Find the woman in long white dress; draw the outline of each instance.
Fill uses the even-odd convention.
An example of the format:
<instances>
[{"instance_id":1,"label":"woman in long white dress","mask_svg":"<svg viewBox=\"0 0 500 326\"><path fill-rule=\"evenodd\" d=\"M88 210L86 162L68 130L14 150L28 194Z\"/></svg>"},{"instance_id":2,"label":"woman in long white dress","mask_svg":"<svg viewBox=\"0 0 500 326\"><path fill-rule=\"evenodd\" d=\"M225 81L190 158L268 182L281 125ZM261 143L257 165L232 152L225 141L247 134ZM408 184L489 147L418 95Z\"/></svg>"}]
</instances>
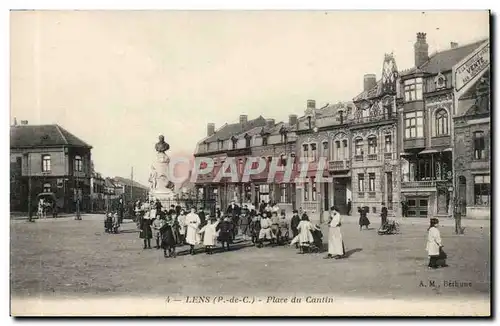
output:
<instances>
[{"instance_id":1,"label":"woman in long white dress","mask_svg":"<svg viewBox=\"0 0 500 326\"><path fill-rule=\"evenodd\" d=\"M429 256L429 261L428 268L435 269L439 267L447 267L445 255L442 249L443 246L442 241L438 227L439 223L439 220L435 218L430 218L430 226L428 230L428 236L426 248Z\"/></svg>"},{"instance_id":2,"label":"woman in long white dress","mask_svg":"<svg viewBox=\"0 0 500 326\"><path fill-rule=\"evenodd\" d=\"M190 254L194 256L195 252L194 248L200 241L200 236L198 232L198 228L201 223L199 216L195 213L195 209L191 207L191 211L186 217L185 223L187 227L186 237L186 241L190 246Z\"/></svg>"},{"instance_id":3,"label":"woman in long white dress","mask_svg":"<svg viewBox=\"0 0 500 326\"><path fill-rule=\"evenodd\" d=\"M328 254L325 259L333 258L338 259L345 258L345 250L341 230L340 228L342 224L342 220L340 215L335 207L331 207L331 212L330 219L328 223L329 227L328 244Z\"/></svg>"}]
</instances>

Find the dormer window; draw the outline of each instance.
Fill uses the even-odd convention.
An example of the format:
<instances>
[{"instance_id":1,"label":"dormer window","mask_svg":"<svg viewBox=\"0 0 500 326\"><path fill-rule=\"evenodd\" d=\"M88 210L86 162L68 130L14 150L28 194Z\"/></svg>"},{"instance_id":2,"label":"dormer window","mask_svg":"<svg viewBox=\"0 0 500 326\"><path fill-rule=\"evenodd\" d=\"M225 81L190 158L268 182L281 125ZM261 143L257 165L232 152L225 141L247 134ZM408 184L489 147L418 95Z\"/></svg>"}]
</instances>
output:
<instances>
[{"instance_id":1,"label":"dormer window","mask_svg":"<svg viewBox=\"0 0 500 326\"><path fill-rule=\"evenodd\" d=\"M236 149L237 143L237 138L233 136L231 139L232 143L232 149Z\"/></svg>"},{"instance_id":2,"label":"dormer window","mask_svg":"<svg viewBox=\"0 0 500 326\"><path fill-rule=\"evenodd\" d=\"M311 129L312 129L312 122L311 124L312 117L310 116L307 117L308 123L308 128Z\"/></svg>"},{"instance_id":3,"label":"dormer window","mask_svg":"<svg viewBox=\"0 0 500 326\"><path fill-rule=\"evenodd\" d=\"M267 146L268 144L268 135L262 135L262 144L263 146Z\"/></svg>"},{"instance_id":4,"label":"dormer window","mask_svg":"<svg viewBox=\"0 0 500 326\"><path fill-rule=\"evenodd\" d=\"M440 73L436 77L434 81L435 83L436 89L441 89L446 87L446 77Z\"/></svg>"}]
</instances>

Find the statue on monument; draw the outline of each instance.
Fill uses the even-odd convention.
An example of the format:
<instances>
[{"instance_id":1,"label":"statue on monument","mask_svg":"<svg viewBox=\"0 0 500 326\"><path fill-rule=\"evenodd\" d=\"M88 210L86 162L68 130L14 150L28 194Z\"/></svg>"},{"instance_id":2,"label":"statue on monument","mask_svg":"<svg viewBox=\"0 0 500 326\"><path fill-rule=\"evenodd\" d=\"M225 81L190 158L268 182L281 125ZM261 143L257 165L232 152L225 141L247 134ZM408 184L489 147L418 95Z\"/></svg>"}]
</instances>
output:
<instances>
[{"instance_id":1,"label":"statue on monument","mask_svg":"<svg viewBox=\"0 0 500 326\"><path fill-rule=\"evenodd\" d=\"M155 149L157 153L158 161L164 163L168 163L169 159L165 152L169 150L170 149L170 145L166 142L165 142L163 134L159 136L159 140L155 145Z\"/></svg>"},{"instance_id":2,"label":"statue on monument","mask_svg":"<svg viewBox=\"0 0 500 326\"><path fill-rule=\"evenodd\" d=\"M158 175L156 170L154 166L151 166L151 170L150 174L149 181L151 185L151 189L156 189L157 187L157 181Z\"/></svg>"}]
</instances>

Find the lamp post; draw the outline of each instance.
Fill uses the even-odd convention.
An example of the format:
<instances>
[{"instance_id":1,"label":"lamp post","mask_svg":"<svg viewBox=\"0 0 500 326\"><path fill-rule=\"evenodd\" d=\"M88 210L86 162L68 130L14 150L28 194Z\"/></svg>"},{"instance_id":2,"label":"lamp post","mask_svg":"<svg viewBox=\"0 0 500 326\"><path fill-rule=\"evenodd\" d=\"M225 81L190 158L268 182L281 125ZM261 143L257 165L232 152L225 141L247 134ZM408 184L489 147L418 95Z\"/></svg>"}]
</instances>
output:
<instances>
[{"instance_id":1,"label":"lamp post","mask_svg":"<svg viewBox=\"0 0 500 326\"><path fill-rule=\"evenodd\" d=\"M33 222L32 201L32 186L31 171L31 167L29 153L25 153L25 158L27 163L28 183L28 220L29 222Z\"/></svg>"}]
</instances>

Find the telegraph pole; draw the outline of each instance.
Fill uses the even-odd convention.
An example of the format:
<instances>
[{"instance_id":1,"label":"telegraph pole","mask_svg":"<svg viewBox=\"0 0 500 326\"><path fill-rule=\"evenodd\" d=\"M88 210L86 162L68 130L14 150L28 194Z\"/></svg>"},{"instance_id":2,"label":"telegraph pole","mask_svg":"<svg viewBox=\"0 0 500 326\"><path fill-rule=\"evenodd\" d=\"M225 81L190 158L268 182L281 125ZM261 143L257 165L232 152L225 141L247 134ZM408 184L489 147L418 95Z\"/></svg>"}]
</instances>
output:
<instances>
[{"instance_id":1,"label":"telegraph pole","mask_svg":"<svg viewBox=\"0 0 500 326\"><path fill-rule=\"evenodd\" d=\"M27 161L28 185L28 220L29 222L33 222L32 211L32 198L31 200L32 193L32 189L31 170L29 153L25 155Z\"/></svg>"},{"instance_id":2,"label":"telegraph pole","mask_svg":"<svg viewBox=\"0 0 500 326\"><path fill-rule=\"evenodd\" d=\"M133 190L134 184L133 177L134 179L133 169L133 165L131 168L131 181L132 179L131 187L130 196L130 200L133 201Z\"/></svg>"}]
</instances>

